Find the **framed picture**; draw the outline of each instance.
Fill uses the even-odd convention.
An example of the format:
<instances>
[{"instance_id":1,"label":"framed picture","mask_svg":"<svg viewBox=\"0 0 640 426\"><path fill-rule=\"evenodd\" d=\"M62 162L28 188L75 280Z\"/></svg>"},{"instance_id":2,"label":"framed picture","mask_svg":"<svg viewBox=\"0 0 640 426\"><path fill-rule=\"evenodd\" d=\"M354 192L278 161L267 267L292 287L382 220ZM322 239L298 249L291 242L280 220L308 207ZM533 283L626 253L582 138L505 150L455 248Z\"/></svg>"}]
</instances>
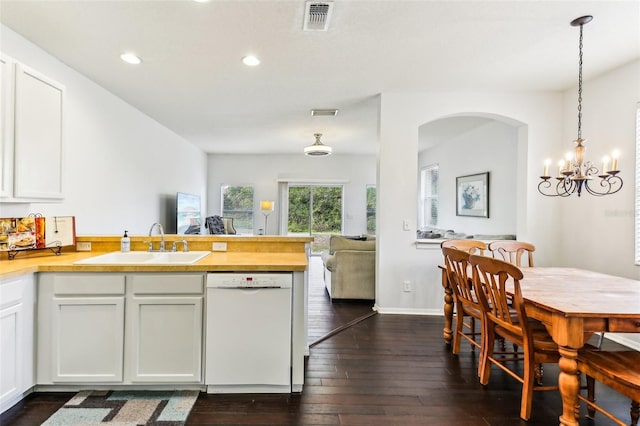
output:
<instances>
[{"instance_id":1,"label":"framed picture","mask_svg":"<svg viewBox=\"0 0 640 426\"><path fill-rule=\"evenodd\" d=\"M489 217L489 172L478 174L456 177L456 212L457 216Z\"/></svg>"}]
</instances>

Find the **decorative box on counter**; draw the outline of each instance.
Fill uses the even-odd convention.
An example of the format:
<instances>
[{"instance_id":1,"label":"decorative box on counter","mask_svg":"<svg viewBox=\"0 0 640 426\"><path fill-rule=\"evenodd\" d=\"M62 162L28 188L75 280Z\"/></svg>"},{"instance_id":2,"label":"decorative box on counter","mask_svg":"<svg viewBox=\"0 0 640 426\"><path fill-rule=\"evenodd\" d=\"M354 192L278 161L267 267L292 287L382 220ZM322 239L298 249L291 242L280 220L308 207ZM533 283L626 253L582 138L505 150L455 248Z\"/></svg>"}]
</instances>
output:
<instances>
[{"instance_id":1,"label":"decorative box on counter","mask_svg":"<svg viewBox=\"0 0 640 426\"><path fill-rule=\"evenodd\" d=\"M25 217L11 218L0 218L0 251L4 251L9 252L9 259L15 257L16 252L24 250L49 249L56 250L58 255L62 246L75 245L75 219L73 216L55 217L46 218L40 215L30 215Z\"/></svg>"}]
</instances>

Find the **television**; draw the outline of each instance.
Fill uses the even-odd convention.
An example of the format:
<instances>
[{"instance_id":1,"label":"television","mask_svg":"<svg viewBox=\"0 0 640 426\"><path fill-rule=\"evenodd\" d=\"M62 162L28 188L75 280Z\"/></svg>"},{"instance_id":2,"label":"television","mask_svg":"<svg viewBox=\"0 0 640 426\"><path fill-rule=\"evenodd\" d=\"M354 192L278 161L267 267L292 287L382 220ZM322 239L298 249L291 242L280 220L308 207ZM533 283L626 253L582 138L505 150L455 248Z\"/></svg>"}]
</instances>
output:
<instances>
[{"instance_id":1,"label":"television","mask_svg":"<svg viewBox=\"0 0 640 426\"><path fill-rule=\"evenodd\" d=\"M178 192L176 198L176 220L177 224L176 229L176 234L201 234L201 227L202 223L201 212L201 200L199 195L191 194L182 192Z\"/></svg>"}]
</instances>

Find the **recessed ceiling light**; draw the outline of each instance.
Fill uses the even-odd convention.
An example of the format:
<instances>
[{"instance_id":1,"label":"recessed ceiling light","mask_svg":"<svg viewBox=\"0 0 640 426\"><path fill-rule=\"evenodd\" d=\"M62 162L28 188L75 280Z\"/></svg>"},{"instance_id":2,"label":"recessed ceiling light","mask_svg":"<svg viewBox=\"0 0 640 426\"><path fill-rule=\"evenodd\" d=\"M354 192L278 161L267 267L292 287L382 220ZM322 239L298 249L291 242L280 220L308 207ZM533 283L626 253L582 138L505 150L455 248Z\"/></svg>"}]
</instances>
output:
<instances>
[{"instance_id":1,"label":"recessed ceiling light","mask_svg":"<svg viewBox=\"0 0 640 426\"><path fill-rule=\"evenodd\" d=\"M248 55L243 57L242 60L243 63L248 66L256 66L260 64L260 60L256 57L252 55Z\"/></svg>"},{"instance_id":2,"label":"recessed ceiling light","mask_svg":"<svg viewBox=\"0 0 640 426\"><path fill-rule=\"evenodd\" d=\"M192 0L199 3L207 3L211 0Z\"/></svg>"},{"instance_id":3,"label":"recessed ceiling light","mask_svg":"<svg viewBox=\"0 0 640 426\"><path fill-rule=\"evenodd\" d=\"M124 61L130 64L132 64L136 65L141 63L142 61L138 56L132 53L124 53L120 56L123 61Z\"/></svg>"}]
</instances>

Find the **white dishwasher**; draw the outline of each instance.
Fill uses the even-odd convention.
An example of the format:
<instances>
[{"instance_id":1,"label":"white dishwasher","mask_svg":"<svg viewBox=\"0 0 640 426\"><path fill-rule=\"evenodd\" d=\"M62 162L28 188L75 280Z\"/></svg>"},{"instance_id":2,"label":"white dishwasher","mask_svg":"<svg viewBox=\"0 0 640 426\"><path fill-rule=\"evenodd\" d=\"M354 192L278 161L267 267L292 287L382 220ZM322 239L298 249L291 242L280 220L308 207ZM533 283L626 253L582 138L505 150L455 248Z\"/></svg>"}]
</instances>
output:
<instances>
[{"instance_id":1,"label":"white dishwasher","mask_svg":"<svg viewBox=\"0 0 640 426\"><path fill-rule=\"evenodd\" d=\"M205 385L208 393L291 393L291 354L292 340L291 336L292 296L292 273L245 272L207 273Z\"/></svg>"}]
</instances>

